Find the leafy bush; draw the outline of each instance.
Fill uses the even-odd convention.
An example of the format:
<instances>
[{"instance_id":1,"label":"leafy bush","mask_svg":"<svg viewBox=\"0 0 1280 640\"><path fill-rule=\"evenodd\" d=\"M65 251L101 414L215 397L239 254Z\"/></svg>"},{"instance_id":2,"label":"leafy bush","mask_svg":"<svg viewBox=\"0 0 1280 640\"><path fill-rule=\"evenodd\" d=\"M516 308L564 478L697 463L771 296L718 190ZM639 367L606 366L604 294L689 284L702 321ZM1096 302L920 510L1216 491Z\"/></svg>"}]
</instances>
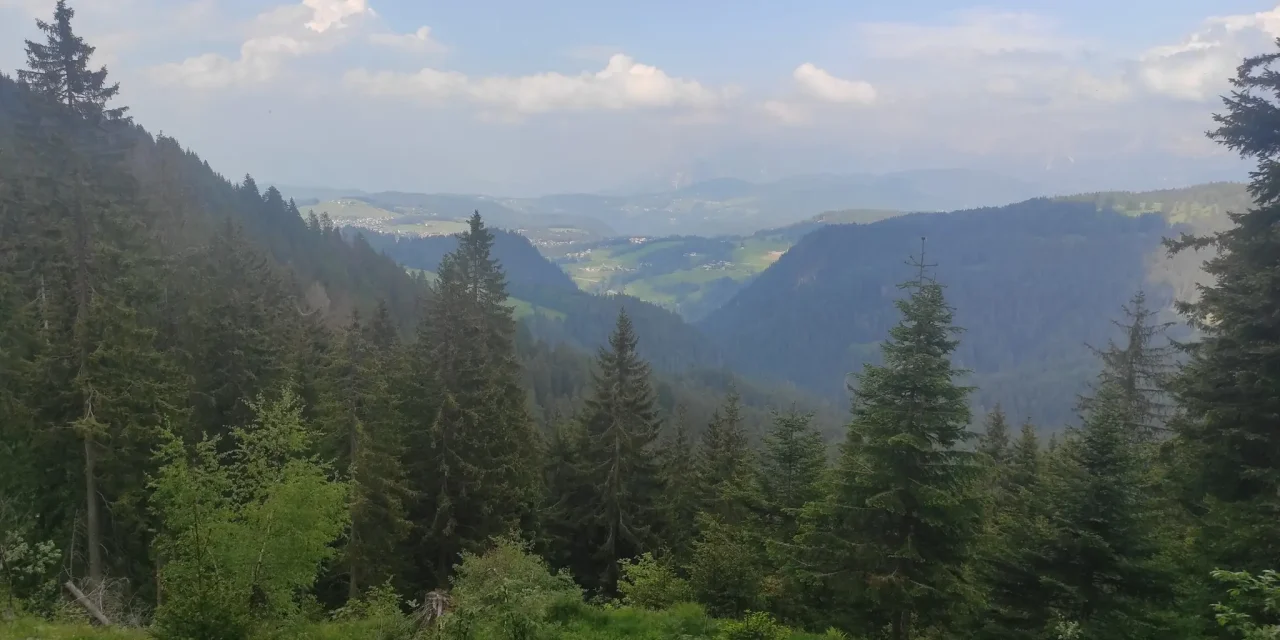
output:
<instances>
[{"instance_id":1,"label":"leafy bush","mask_svg":"<svg viewBox=\"0 0 1280 640\"><path fill-rule=\"evenodd\" d=\"M20 609L32 614L48 616L57 602L59 591L56 575L61 555L52 542L30 543L14 530L0 534L0 599L0 611Z\"/></svg>"},{"instance_id":2,"label":"leafy bush","mask_svg":"<svg viewBox=\"0 0 1280 640\"><path fill-rule=\"evenodd\" d=\"M255 627L290 619L299 612L298 594L313 586L321 563L334 554L332 543L342 532L347 522L347 484L334 479L328 467L307 454L311 447L297 397L287 390L277 402L254 404L257 422L248 428L234 428L231 432L235 447L228 453L219 452L219 438L204 438L190 454L180 439L170 432L157 454L161 469L152 480L153 504L163 524L157 544L161 561L160 579L163 601L156 612L156 633L163 638L202 640L236 640L248 637Z\"/></svg>"},{"instance_id":3,"label":"leafy bush","mask_svg":"<svg viewBox=\"0 0 1280 640\"><path fill-rule=\"evenodd\" d=\"M1219 570L1212 573L1214 579L1228 585L1228 603L1214 604L1215 617L1220 626L1238 633L1245 640L1274 640L1280 637L1280 574L1272 570L1268 570L1257 576L1244 572L1232 572Z\"/></svg>"},{"instance_id":4,"label":"leafy bush","mask_svg":"<svg viewBox=\"0 0 1280 640\"><path fill-rule=\"evenodd\" d=\"M689 583L678 575L668 566L655 560L651 553L646 553L638 559L623 562L621 567L622 577L618 586L625 604L651 610L663 609L680 602L692 602L694 598Z\"/></svg>"},{"instance_id":5,"label":"leafy bush","mask_svg":"<svg viewBox=\"0 0 1280 640\"><path fill-rule=\"evenodd\" d=\"M448 638L481 638L485 640L529 640L540 637L549 627L550 614L559 607L582 600L581 590L567 574L551 572L543 560L530 552L525 544L513 538L498 538L490 550L481 555L465 553L452 580L451 598L454 609L443 618L443 631Z\"/></svg>"},{"instance_id":6,"label":"leafy bush","mask_svg":"<svg viewBox=\"0 0 1280 640\"><path fill-rule=\"evenodd\" d=\"M724 623L718 636L719 640L787 640L792 637L791 631L774 620L769 614L761 612L748 613L742 620L735 620Z\"/></svg>"},{"instance_id":7,"label":"leafy bush","mask_svg":"<svg viewBox=\"0 0 1280 640\"><path fill-rule=\"evenodd\" d=\"M404 602L389 582L369 590L363 597L354 599L333 613L333 619L359 632L359 637L363 640L403 640L413 636L415 626L413 620L406 616L402 607Z\"/></svg>"}]
</instances>

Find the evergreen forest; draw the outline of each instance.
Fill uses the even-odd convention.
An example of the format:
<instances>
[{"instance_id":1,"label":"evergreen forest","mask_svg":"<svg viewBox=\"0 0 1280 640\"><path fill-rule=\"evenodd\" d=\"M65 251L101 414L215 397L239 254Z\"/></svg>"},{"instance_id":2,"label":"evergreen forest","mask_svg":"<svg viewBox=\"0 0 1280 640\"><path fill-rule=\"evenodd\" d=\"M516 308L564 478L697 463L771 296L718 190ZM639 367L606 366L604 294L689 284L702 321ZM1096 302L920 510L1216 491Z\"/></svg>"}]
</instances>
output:
<instances>
[{"instance_id":1,"label":"evergreen forest","mask_svg":"<svg viewBox=\"0 0 1280 640\"><path fill-rule=\"evenodd\" d=\"M406 239L343 228L248 176L228 180L174 138L152 134L130 118L127 96L76 31L74 8L60 0L13 76L0 75L0 638L218 640L283 638L410 640L670 639L1117 640L1280 637L1280 190L1277 52L1244 60L1208 135L1226 149L1257 161L1244 205L1220 229L1167 229L1144 216L1106 217L1089 198L885 220L881 226L816 227L797 247L839 244L847 261L881 248L908 262L876 308L805 299L772 317L807 316L844 329L866 352L847 370L797 325L766 324L769 286L751 288L705 318L710 340L673 312L631 297L587 294L516 233L490 227L479 210L456 237ZM1081 309L1105 308L1086 360L1068 360L1088 382L1083 393L1030 383L983 395L996 362L1053 363ZM1152 293L1100 265L1098 256L1141 244L1198 264L1204 280ZM1054 250L1037 237L1105 235L1069 264L1097 266L1073 299L1045 292L1013 277ZM929 239L975 219L966 231L1006 242L997 271L971 269L970 256ZM778 370L813 387L839 387L846 395L835 404L764 375ZM1051 401L1074 408L1059 424L1037 424L1035 404ZM1059 319L998 332L989 317ZM879 285L848 277L848 296ZM802 252L778 263L803 275Z\"/></svg>"}]
</instances>

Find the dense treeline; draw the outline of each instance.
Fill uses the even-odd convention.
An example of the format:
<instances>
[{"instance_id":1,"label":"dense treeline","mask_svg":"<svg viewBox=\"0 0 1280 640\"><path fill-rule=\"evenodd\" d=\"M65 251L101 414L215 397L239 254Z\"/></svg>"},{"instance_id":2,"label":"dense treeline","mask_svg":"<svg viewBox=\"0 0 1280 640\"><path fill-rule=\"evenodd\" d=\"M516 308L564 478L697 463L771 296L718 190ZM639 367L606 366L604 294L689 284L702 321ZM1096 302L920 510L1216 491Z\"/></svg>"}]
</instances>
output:
<instances>
[{"instance_id":1,"label":"dense treeline","mask_svg":"<svg viewBox=\"0 0 1280 640\"><path fill-rule=\"evenodd\" d=\"M745 372L763 371L823 394L842 394L844 374L878 358L878 343L896 320L893 290L885 284L902 280L907 269L901 258L928 235L931 255L944 266L949 298L966 333L955 354L958 364L972 372L967 382L977 387L974 406L984 412L1000 402L1011 414L1055 429L1074 421L1074 398L1098 368L1085 344L1101 344L1114 335L1109 321L1135 290L1147 289L1149 305L1159 310L1171 306L1170 286L1149 279L1152 258L1170 229L1159 215L1129 216L1098 210L1094 204L1038 199L1006 207L942 214L907 215L870 224L831 226L807 236L729 302L698 324Z\"/></svg>"},{"instance_id":2,"label":"dense treeline","mask_svg":"<svg viewBox=\"0 0 1280 640\"><path fill-rule=\"evenodd\" d=\"M71 11L60 1L47 45L28 44L30 67L8 91L0 163L0 455L0 585L4 615L67 616L58 584L71 579L118 622L132 612L160 638L206 639L296 636L305 621L327 620L350 637L532 638L635 637L801 638L781 624L835 638L1275 638L1280 496L1276 331L1279 188L1265 170L1252 183L1255 205L1220 234L1171 241L1172 250L1216 246L1200 298L1181 307L1198 332L1178 365L1143 294L1119 308L1124 337L1096 349L1100 373L1079 402L1080 421L1043 447L1031 423L1016 430L998 406L983 417L976 435L961 354L965 337L947 297L945 253L921 250L894 300L895 318L875 358L851 379L853 400L843 442L832 452L805 411L780 406L761 438L748 432L743 393L728 393L703 426L679 406L667 408L631 317L621 310L579 393L563 352L521 339L490 232L477 213L429 285L421 282L413 331L401 331L389 304L350 308L339 327L303 278L228 219L188 236L169 233L199 219L199 201L177 200L180 211L153 200L126 164L135 143L104 71L89 71L91 48L71 34ZM1246 62L1213 137L1269 167L1275 153L1259 123L1279 127L1268 100L1280 94L1267 65L1279 55ZM543 429L529 396L555 397L573 387L577 400ZM343 242L319 219L295 237ZM247 207L274 200L243 184L235 191ZM531 378L526 355L536 352L547 368Z\"/></svg>"}]
</instances>

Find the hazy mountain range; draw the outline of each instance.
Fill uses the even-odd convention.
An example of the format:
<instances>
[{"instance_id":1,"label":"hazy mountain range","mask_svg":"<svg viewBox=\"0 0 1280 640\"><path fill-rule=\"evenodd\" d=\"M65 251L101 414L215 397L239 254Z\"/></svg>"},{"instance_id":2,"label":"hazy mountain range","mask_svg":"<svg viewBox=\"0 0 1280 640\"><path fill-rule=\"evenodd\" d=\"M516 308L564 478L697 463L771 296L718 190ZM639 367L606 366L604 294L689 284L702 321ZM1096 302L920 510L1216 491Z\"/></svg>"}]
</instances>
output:
<instances>
[{"instance_id":1,"label":"hazy mountain range","mask_svg":"<svg viewBox=\"0 0 1280 640\"><path fill-rule=\"evenodd\" d=\"M618 234L649 236L746 234L799 222L825 211L841 209L886 209L908 211L938 211L1005 204L1043 194L1035 184L984 171L953 169L871 174L806 174L769 182L753 182L732 178L711 179L670 190L634 195L560 194L529 198L515 198L470 194L427 194L296 187L280 187L284 194L306 204L341 198L357 199L396 213L425 215L445 219L460 219L477 209L495 225L510 228L579 228L601 237Z\"/></svg>"}]
</instances>

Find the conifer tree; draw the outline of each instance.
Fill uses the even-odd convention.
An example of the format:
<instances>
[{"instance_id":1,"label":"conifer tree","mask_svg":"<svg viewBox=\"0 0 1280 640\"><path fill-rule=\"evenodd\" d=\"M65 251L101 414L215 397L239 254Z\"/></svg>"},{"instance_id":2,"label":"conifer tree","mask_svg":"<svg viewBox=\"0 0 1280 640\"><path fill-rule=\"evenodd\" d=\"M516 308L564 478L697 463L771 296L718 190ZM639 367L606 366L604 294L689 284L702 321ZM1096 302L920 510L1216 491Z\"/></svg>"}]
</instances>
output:
<instances>
[{"instance_id":1,"label":"conifer tree","mask_svg":"<svg viewBox=\"0 0 1280 640\"><path fill-rule=\"evenodd\" d=\"M581 419L586 439L585 463L587 484L596 488L584 511L586 536L590 540L595 573L582 579L593 580L604 593L616 592L620 560L633 558L654 548L657 532L654 527L660 520L661 477L656 447L660 426L648 364L637 355L638 339L626 310L621 310L607 347L599 349L591 388Z\"/></svg>"},{"instance_id":2,"label":"conifer tree","mask_svg":"<svg viewBox=\"0 0 1280 640\"><path fill-rule=\"evenodd\" d=\"M743 422L740 397L736 390L731 389L723 404L715 411L703 435L699 455L700 483L704 491L704 510L718 517L734 519L741 498L739 494L750 477L753 466L752 456Z\"/></svg>"},{"instance_id":3,"label":"conifer tree","mask_svg":"<svg viewBox=\"0 0 1280 640\"><path fill-rule=\"evenodd\" d=\"M661 503L663 511L663 546L680 562L687 560L696 531L696 518L701 506L703 497L698 470L698 458L689 430L687 414L684 406L677 407L666 439L662 444L659 457L663 490Z\"/></svg>"},{"instance_id":4,"label":"conifer tree","mask_svg":"<svg viewBox=\"0 0 1280 640\"><path fill-rule=\"evenodd\" d=\"M584 533L591 531L588 509L598 488L588 485L588 468L586 462L587 440L583 425L576 419L560 423L555 423L548 438L544 471L546 490L546 505L543 510L539 529L546 555L553 566L567 570L581 581L585 577L589 578L596 569L591 560L593 549L585 539Z\"/></svg>"},{"instance_id":5,"label":"conifer tree","mask_svg":"<svg viewBox=\"0 0 1280 640\"><path fill-rule=\"evenodd\" d=\"M1115 386L1121 394L1121 401L1128 405L1130 418L1129 431L1139 442L1151 442L1167 431L1165 424L1171 411L1167 390L1170 375L1173 370L1173 348L1162 335L1172 324L1155 321L1156 313L1147 306L1144 292L1138 291L1122 309L1125 319L1113 322L1124 334L1124 345L1111 341L1105 349L1092 349L1102 363L1102 370L1097 385L1107 384ZM1091 396L1081 397L1081 406L1086 412L1095 401Z\"/></svg>"},{"instance_id":6,"label":"conifer tree","mask_svg":"<svg viewBox=\"0 0 1280 640\"><path fill-rule=\"evenodd\" d=\"M1079 624L1083 637L1114 640L1168 637L1161 618L1172 602L1172 576L1160 563L1161 544L1157 529L1155 504L1143 478L1143 460L1129 430L1132 410L1122 386L1104 382L1099 387L1082 429L1063 445L1052 478L1054 484L1049 499L1053 509L1053 537L1046 552L1044 572L1056 588L1048 600L1062 620Z\"/></svg>"},{"instance_id":7,"label":"conifer tree","mask_svg":"<svg viewBox=\"0 0 1280 640\"><path fill-rule=\"evenodd\" d=\"M459 236L459 247L441 261L430 304L423 319L410 373L407 409L417 424L410 424L411 487L420 497L414 519L422 537L418 546L430 556L421 559L425 582L443 587L460 554L522 525L532 526L541 497L539 448L514 347L515 323L507 298L505 274L491 254L493 236L477 213L469 220L469 230Z\"/></svg>"},{"instance_id":8,"label":"conifer tree","mask_svg":"<svg viewBox=\"0 0 1280 640\"><path fill-rule=\"evenodd\" d=\"M336 462L346 473L351 490L349 511L350 529L341 555L347 578L348 598L358 597L366 589L383 583L396 574L399 564L396 557L400 544L410 532L405 506L411 497L401 461L404 452L399 423L392 404L389 375L372 344L368 341L358 313L354 314L343 335L335 366L330 402L334 403L334 427L329 431L337 454Z\"/></svg>"},{"instance_id":9,"label":"conifer tree","mask_svg":"<svg viewBox=\"0 0 1280 640\"><path fill-rule=\"evenodd\" d=\"M826 467L826 446L821 435L812 426L813 413L802 413L793 409L785 413L775 412L771 429L764 438L764 447L756 477L765 511L769 537L778 542L789 544L797 532L796 524L802 507L820 497L822 476Z\"/></svg>"},{"instance_id":10,"label":"conifer tree","mask_svg":"<svg viewBox=\"0 0 1280 640\"><path fill-rule=\"evenodd\" d=\"M975 486L980 469L971 453L957 448L968 436L968 389L954 382L960 373L948 359L958 343L951 310L946 304L941 285L927 277L922 254L917 277L901 286L910 296L897 302L902 318L882 346L883 365L866 364L854 393L853 416L828 495L808 509L801 539L805 569L828 600L832 621L850 630L874 636L884 630L894 640L916 637L931 629L946 628L965 607L972 587L966 573L983 508Z\"/></svg>"},{"instance_id":11,"label":"conifer tree","mask_svg":"<svg viewBox=\"0 0 1280 640\"><path fill-rule=\"evenodd\" d=\"M1003 410L998 403L987 416L983 433L979 437L978 451L997 467L1004 466L1010 454L1010 436L1008 424Z\"/></svg>"},{"instance_id":12,"label":"conifer tree","mask_svg":"<svg viewBox=\"0 0 1280 640\"><path fill-rule=\"evenodd\" d=\"M1039 440L1035 426L1028 420L1023 423L1018 440L1014 443L1009 463L1011 483L1016 487L1023 488L1030 486L1035 482L1040 472L1041 459Z\"/></svg>"},{"instance_id":13,"label":"conifer tree","mask_svg":"<svg viewBox=\"0 0 1280 640\"><path fill-rule=\"evenodd\" d=\"M1045 576L1048 565L1048 549L1056 531L1051 522L1052 511L1047 504L1049 493L1041 483L1041 464L1038 439L1034 426L1028 421L1023 424L1019 435L1004 466L1000 468L1000 485L991 501L983 536L978 573L983 580L985 606L976 616L974 635L978 637L1030 640L1043 637L1052 617L1052 591Z\"/></svg>"},{"instance_id":14,"label":"conifer tree","mask_svg":"<svg viewBox=\"0 0 1280 640\"><path fill-rule=\"evenodd\" d=\"M103 117L108 120L121 119L128 107L107 108L106 104L120 92L118 83L107 85L107 68L91 69L88 62L96 49L74 33L71 26L74 10L67 6L66 0L57 0L52 22L36 21L37 26L47 36L44 44L26 40L27 62L29 69L18 71L19 79L35 91L60 104L79 115L86 118Z\"/></svg>"},{"instance_id":15,"label":"conifer tree","mask_svg":"<svg viewBox=\"0 0 1280 640\"><path fill-rule=\"evenodd\" d=\"M1210 138L1258 164L1248 187L1255 204L1249 211L1230 213L1231 227L1203 238L1184 236L1170 245L1171 251L1210 248L1218 253L1203 265L1213 283L1200 287L1197 300L1178 305L1198 332L1197 340L1186 347L1189 358L1171 386L1186 419L1180 422L1179 438L1190 450L1186 458L1194 463L1196 487L1207 499L1202 541L1218 568L1257 571L1280 567L1280 487L1280 430L1276 430L1276 416L1280 414L1280 315L1280 282L1275 262L1280 254L1280 236L1273 231L1280 220L1280 175L1276 170L1280 152L1272 141L1280 119L1272 103L1280 96L1280 78L1274 70L1280 51L1247 58L1238 69L1231 94L1223 98L1226 111L1213 116L1218 128L1209 133Z\"/></svg>"}]
</instances>

